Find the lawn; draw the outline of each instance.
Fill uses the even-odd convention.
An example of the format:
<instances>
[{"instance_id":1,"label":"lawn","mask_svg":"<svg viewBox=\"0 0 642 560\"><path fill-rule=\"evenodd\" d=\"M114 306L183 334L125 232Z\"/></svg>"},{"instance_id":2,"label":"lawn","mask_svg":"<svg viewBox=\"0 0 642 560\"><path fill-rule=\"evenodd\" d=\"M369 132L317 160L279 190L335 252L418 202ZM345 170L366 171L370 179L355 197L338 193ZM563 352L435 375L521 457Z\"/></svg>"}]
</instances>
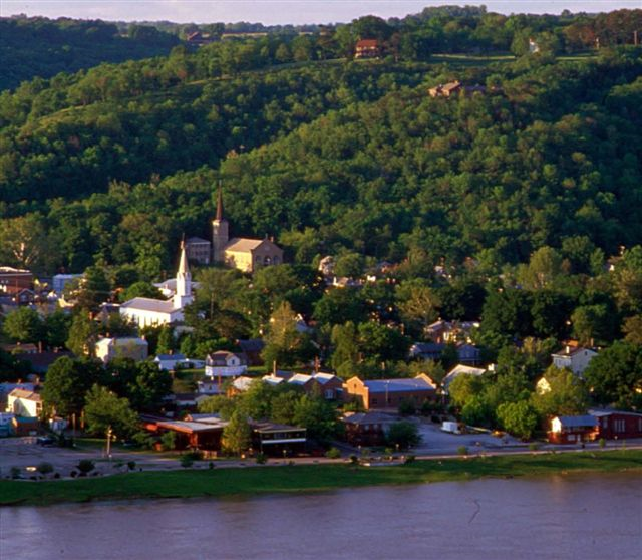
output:
<instances>
[{"instance_id":1,"label":"lawn","mask_svg":"<svg viewBox=\"0 0 642 560\"><path fill-rule=\"evenodd\" d=\"M416 484L434 482L469 480L484 477L513 477L556 474L572 472L607 472L642 471L642 450L627 450L556 454L542 454L421 461L402 466L369 468L342 463L323 465L239 468L132 473L106 477L59 481L0 481L0 505L45 505L64 502L149 498L221 497L325 491L342 488L390 484Z\"/></svg>"}]
</instances>

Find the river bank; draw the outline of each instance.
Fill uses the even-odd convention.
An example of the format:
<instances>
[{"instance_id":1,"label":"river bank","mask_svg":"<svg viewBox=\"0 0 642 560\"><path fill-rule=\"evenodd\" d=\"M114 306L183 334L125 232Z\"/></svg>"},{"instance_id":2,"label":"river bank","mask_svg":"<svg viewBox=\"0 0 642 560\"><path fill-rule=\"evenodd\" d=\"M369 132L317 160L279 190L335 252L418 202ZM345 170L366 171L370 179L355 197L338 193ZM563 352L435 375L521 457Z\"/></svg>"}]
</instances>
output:
<instances>
[{"instance_id":1,"label":"river bank","mask_svg":"<svg viewBox=\"0 0 642 560\"><path fill-rule=\"evenodd\" d=\"M74 480L30 481L0 480L0 505L48 505L57 503L133 499L254 496L260 494L285 494L301 492L317 492L352 487L415 484L470 480L481 478L505 478L559 474L574 472L609 472L642 471L642 450L620 450L562 454L545 454L458 458L415 462L401 466L384 466L373 468L342 463L318 465L195 470L156 472L143 472Z\"/></svg>"}]
</instances>

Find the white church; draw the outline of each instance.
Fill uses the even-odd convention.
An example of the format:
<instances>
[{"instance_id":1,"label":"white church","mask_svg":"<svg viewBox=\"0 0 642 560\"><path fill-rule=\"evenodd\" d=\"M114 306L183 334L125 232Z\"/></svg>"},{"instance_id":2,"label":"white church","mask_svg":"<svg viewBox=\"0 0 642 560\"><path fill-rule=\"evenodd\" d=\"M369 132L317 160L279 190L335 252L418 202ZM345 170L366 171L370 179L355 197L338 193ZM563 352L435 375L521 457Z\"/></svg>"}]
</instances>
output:
<instances>
[{"instance_id":1,"label":"white church","mask_svg":"<svg viewBox=\"0 0 642 560\"><path fill-rule=\"evenodd\" d=\"M120 307L120 315L137 324L139 328L149 326L155 326L184 321L184 307L194 301L192 290L192 281L189 269L188 260L184 243L182 243L180 261L175 287L175 294L171 300L159 300L150 298L136 297L123 303Z\"/></svg>"}]
</instances>

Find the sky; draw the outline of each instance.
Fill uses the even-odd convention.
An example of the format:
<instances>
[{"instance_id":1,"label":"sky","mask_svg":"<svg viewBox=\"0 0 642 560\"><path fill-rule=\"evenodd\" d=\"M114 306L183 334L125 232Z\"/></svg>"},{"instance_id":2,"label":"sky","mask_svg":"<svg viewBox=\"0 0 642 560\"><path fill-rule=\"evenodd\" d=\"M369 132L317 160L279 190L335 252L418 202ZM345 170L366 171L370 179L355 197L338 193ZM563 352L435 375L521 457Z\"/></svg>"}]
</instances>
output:
<instances>
[{"instance_id":1,"label":"sky","mask_svg":"<svg viewBox=\"0 0 642 560\"><path fill-rule=\"evenodd\" d=\"M505 13L546 13L559 14L565 9L575 12L590 12L609 11L621 8L641 8L641 0L491 0L471 1L443 0L439 1L381 0L155 0L135 1L131 0L0 0L0 16L24 13L30 16L40 15L54 18L63 16L77 18L119 21L148 21L167 20L180 23L188 22L201 23L246 21L255 23L260 22L267 25L278 24L331 23L348 22L355 18L370 14L382 17L402 17L408 14L420 12L425 6L454 5L474 5L485 4L490 11Z\"/></svg>"}]
</instances>

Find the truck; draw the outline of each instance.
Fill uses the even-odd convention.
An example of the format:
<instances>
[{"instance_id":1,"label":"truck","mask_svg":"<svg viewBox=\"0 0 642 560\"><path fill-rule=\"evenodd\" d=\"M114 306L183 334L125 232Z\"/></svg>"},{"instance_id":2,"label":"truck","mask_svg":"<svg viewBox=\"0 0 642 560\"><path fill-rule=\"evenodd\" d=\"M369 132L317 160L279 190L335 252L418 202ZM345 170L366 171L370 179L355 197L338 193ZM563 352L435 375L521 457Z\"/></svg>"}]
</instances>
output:
<instances>
[{"instance_id":1,"label":"truck","mask_svg":"<svg viewBox=\"0 0 642 560\"><path fill-rule=\"evenodd\" d=\"M461 432L459 428L459 424L456 422L443 422L441 427L441 431L448 433L459 435Z\"/></svg>"}]
</instances>

